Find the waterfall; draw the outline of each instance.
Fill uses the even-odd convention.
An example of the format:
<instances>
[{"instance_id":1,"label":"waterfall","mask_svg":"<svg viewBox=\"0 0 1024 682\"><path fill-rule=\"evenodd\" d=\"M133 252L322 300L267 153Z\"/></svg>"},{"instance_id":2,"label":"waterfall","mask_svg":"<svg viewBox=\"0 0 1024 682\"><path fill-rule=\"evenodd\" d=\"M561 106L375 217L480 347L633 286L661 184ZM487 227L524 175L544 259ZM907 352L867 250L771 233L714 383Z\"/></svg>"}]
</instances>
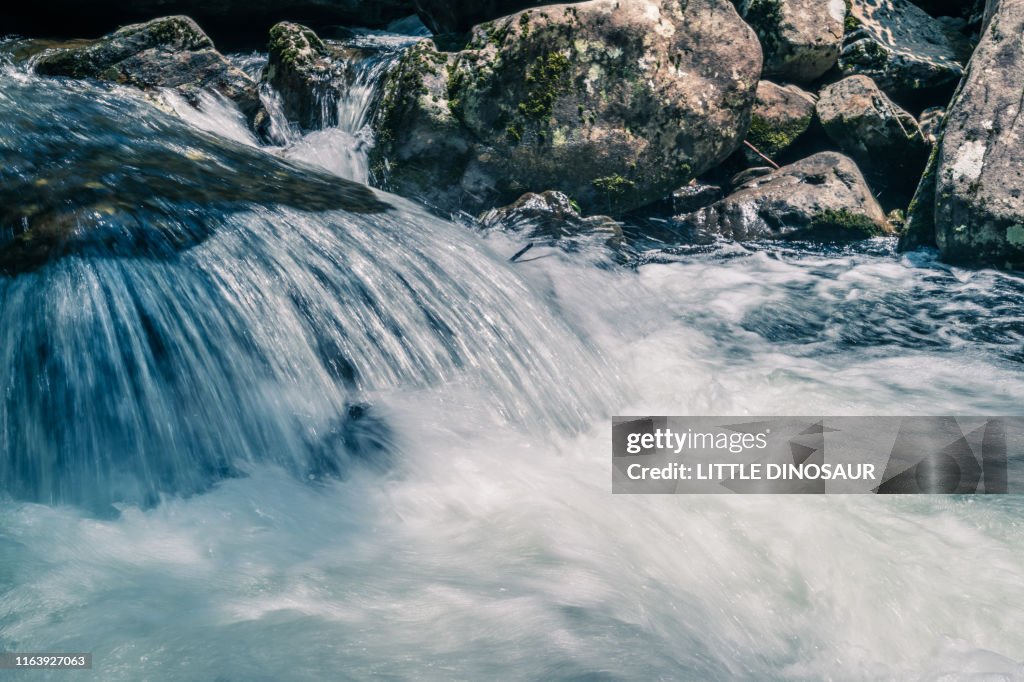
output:
<instances>
[{"instance_id":1,"label":"waterfall","mask_svg":"<svg viewBox=\"0 0 1024 682\"><path fill-rule=\"evenodd\" d=\"M0 489L20 499L101 507L114 502L153 505L162 494L191 494L260 462L280 465L303 479L342 474L359 455L342 436L378 393L464 380L484 389L494 408L512 422L577 429L603 404L601 371L594 355L543 298L463 230L392 196L369 201L359 186L195 130L114 88L7 79L0 91L0 139L6 164L0 171L6 230L1 247L10 251L23 235L66 229L62 257L33 271L0 279L0 401ZM38 216L33 202L59 205L61 213ZM259 184L268 176L290 196ZM19 219L30 226L25 234L11 228Z\"/></svg>"}]
</instances>

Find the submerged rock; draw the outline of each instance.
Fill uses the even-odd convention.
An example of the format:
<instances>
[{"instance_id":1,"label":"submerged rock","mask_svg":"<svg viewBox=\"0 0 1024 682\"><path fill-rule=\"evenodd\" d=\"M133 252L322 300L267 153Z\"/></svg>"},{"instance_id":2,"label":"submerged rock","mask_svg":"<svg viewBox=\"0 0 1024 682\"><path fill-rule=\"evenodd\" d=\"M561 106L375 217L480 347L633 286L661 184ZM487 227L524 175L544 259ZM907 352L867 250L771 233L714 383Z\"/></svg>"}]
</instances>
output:
<instances>
[{"instance_id":1,"label":"submerged rock","mask_svg":"<svg viewBox=\"0 0 1024 682\"><path fill-rule=\"evenodd\" d=\"M213 43L194 21L185 16L171 16L125 27L100 39L91 41L76 41L65 46L45 50L35 59L34 68L38 74L48 76L63 76L80 79L89 78L133 86L145 90L157 88L174 88L194 103L200 91L210 91L218 93L236 104L254 130L265 136L269 131L270 119L260 99L257 83L243 72L229 63L214 47Z\"/></svg>"},{"instance_id":2,"label":"submerged rock","mask_svg":"<svg viewBox=\"0 0 1024 682\"><path fill-rule=\"evenodd\" d=\"M863 167L881 171L888 175L911 177L915 183L927 159L929 145L914 117L894 103L867 76L851 76L824 88L817 103L817 114L828 136Z\"/></svg>"},{"instance_id":3,"label":"submerged rock","mask_svg":"<svg viewBox=\"0 0 1024 682\"><path fill-rule=\"evenodd\" d=\"M519 232L526 232L533 238L558 238L592 234L602 235L615 242L622 238L621 226L609 216L582 216L579 209L569 197L559 192L547 191L539 194L527 193L510 205L489 211L480 217L482 226L489 228L501 228Z\"/></svg>"},{"instance_id":4,"label":"submerged rock","mask_svg":"<svg viewBox=\"0 0 1024 682\"><path fill-rule=\"evenodd\" d=\"M175 118L143 103L105 97L93 89L72 90L64 85L42 81L22 86L8 83L0 92L0 199L0 273L12 275L31 271L68 254L93 253L104 256L166 258L200 243L220 228L227 214L274 203L311 211L340 209L363 213L382 212L389 207L366 187L308 168L295 166L256 149L197 132Z\"/></svg>"},{"instance_id":5,"label":"submerged rock","mask_svg":"<svg viewBox=\"0 0 1024 682\"><path fill-rule=\"evenodd\" d=\"M783 86L767 81L761 81L758 86L747 140L763 154L774 160L776 156L792 146L809 128L813 120L815 108L815 99L813 95L793 85ZM749 163L754 164L764 163L762 158L747 148L744 153Z\"/></svg>"},{"instance_id":6,"label":"submerged rock","mask_svg":"<svg viewBox=\"0 0 1024 682\"><path fill-rule=\"evenodd\" d=\"M958 47L941 23L907 0L850 0L850 14L847 21L847 33L839 63L841 71L847 75L867 75L883 90L893 97L904 97L930 90L946 89L946 94L956 86L964 73Z\"/></svg>"},{"instance_id":7,"label":"submerged rock","mask_svg":"<svg viewBox=\"0 0 1024 682\"><path fill-rule=\"evenodd\" d=\"M839 57L843 39L846 6L844 0L734 0L740 13L758 34L764 51L764 76L802 83L809 83L819 78L835 65Z\"/></svg>"},{"instance_id":8,"label":"submerged rock","mask_svg":"<svg viewBox=\"0 0 1024 682\"><path fill-rule=\"evenodd\" d=\"M437 207L475 212L513 200L525 191L555 189L573 197L587 211L619 214L656 200L728 157L740 144L747 127L761 65L757 40L727 0L694 0L688 3L621 3L616 0L595 0L530 10L476 28L469 49L453 54L440 52L427 40L410 49L389 76L375 123L378 143L371 159L376 180L401 195L416 196Z\"/></svg>"},{"instance_id":9,"label":"submerged rock","mask_svg":"<svg viewBox=\"0 0 1024 682\"><path fill-rule=\"evenodd\" d=\"M893 232L882 209L872 195L855 163L850 159L835 152L822 152L763 176L749 179L732 194L713 205L690 214L675 217L673 221L698 241L721 236L737 240L786 239L825 241L844 241L857 240Z\"/></svg>"},{"instance_id":10,"label":"submerged rock","mask_svg":"<svg viewBox=\"0 0 1024 682\"><path fill-rule=\"evenodd\" d=\"M672 209L675 214L681 214L690 213L715 203L724 197L724 192L721 186L694 181L674 191L672 195Z\"/></svg>"},{"instance_id":11,"label":"submerged rock","mask_svg":"<svg viewBox=\"0 0 1024 682\"><path fill-rule=\"evenodd\" d=\"M903 240L904 248L930 243L937 245L944 259L951 262L1024 269L1024 113L1020 94L1024 89L1024 4L1004 1L990 3L994 14L970 64L965 80L947 113L941 138L935 149L908 216L908 231Z\"/></svg>"}]
</instances>

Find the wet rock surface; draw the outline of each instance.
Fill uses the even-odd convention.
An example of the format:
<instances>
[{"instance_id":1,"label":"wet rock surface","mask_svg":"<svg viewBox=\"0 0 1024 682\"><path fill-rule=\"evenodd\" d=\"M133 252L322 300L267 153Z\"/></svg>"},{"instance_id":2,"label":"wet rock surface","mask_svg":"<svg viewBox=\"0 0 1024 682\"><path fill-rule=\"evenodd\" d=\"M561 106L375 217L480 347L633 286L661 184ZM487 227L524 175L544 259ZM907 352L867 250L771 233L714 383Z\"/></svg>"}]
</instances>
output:
<instances>
[{"instance_id":1,"label":"wet rock surface","mask_svg":"<svg viewBox=\"0 0 1024 682\"><path fill-rule=\"evenodd\" d=\"M527 193L510 205L489 211L480 217L481 224L487 228L499 228L524 233L529 237L555 239L583 235L597 235L613 240L621 239L622 231L618 223L608 216L583 216L570 198L561 192L547 191L539 194Z\"/></svg>"},{"instance_id":2,"label":"wet rock surface","mask_svg":"<svg viewBox=\"0 0 1024 682\"><path fill-rule=\"evenodd\" d=\"M268 203L315 211L342 209L359 213L383 212L389 207L366 187L305 167L294 166L262 151L196 132L177 119L139 101L133 128L117 127L125 114L124 100L104 100L99 92L83 92L70 98L64 90L58 102L46 100L55 93L35 85L34 89L10 88L0 93L0 149L5 163L0 167L0 273L15 274L32 271L59 257L88 251L118 257L166 258L202 242L223 226L212 209L228 214ZM37 111L48 112L46 117L29 116L24 103L41 97ZM69 147L64 140L78 133L84 142ZM28 135L13 136L12 131L33 131Z\"/></svg>"},{"instance_id":3,"label":"wet rock surface","mask_svg":"<svg viewBox=\"0 0 1024 682\"><path fill-rule=\"evenodd\" d=\"M291 22L281 22L270 29L269 58L263 77L281 96L285 113L289 120L297 123L302 130L316 130L337 124L337 108L344 91L343 82L347 75L345 56L339 48L329 46L310 28Z\"/></svg>"},{"instance_id":4,"label":"wet rock surface","mask_svg":"<svg viewBox=\"0 0 1024 682\"><path fill-rule=\"evenodd\" d=\"M217 92L236 104L251 126L258 134L266 135L270 124L269 116L260 99L257 83L243 72L233 66L216 50L212 41L192 19L181 16L170 16L142 24L130 25L95 41L80 41L45 49L35 58L34 69L40 75L96 79L151 90L158 88L173 88L193 102L201 91Z\"/></svg>"}]
</instances>

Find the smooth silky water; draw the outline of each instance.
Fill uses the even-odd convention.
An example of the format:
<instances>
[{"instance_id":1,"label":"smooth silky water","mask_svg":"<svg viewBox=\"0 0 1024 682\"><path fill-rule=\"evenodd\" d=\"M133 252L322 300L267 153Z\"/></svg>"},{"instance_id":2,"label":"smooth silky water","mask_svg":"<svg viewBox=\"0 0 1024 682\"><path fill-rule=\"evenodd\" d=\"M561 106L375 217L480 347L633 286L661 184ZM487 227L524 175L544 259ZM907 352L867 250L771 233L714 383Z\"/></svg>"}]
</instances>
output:
<instances>
[{"instance_id":1,"label":"smooth silky water","mask_svg":"<svg viewBox=\"0 0 1024 682\"><path fill-rule=\"evenodd\" d=\"M167 680L580 679L1020 679L1024 673L1024 507L1019 498L727 497L612 496L609 450L611 414L1019 414L1024 392L1024 283L1013 275L949 269L921 253L899 258L883 240L850 250L719 245L692 252L637 248L625 267L599 244L537 248L512 265L523 238L437 219L401 199L377 192L386 211L308 210L257 197L203 204L171 193L157 204L160 234L196 236L185 248L171 248L142 221L111 220L115 238L87 245L32 273L0 279L0 651L93 652L92 672L10 673L11 679ZM278 146L257 151L231 107L211 97L197 113L168 94L163 105L181 111L189 126L124 90L46 80L9 69L0 76L0 138L8 180L34 183L48 174L30 163L48 145L105 150L113 159L144 143L191 164L178 173L218 172L238 150L312 165L267 166L298 183L328 172L365 181L365 119L303 137L282 127ZM62 183L111 182L64 173ZM97 227L81 212L76 230Z\"/></svg>"}]
</instances>

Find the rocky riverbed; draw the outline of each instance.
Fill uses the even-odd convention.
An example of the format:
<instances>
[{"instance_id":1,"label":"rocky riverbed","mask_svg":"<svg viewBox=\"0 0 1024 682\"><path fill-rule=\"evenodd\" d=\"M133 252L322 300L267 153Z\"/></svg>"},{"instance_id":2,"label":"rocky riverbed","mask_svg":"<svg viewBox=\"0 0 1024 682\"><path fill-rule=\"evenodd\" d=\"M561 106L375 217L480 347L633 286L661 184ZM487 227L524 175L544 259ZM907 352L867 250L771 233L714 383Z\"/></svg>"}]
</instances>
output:
<instances>
[{"instance_id":1,"label":"rocky riverbed","mask_svg":"<svg viewBox=\"0 0 1024 682\"><path fill-rule=\"evenodd\" d=\"M951 3L903 0L694 0L690 3L604 0L555 5L518 1L478 3L438 2L261 2L232 32L224 30L223 13L183 0L158 7L208 18L231 40L246 39L270 53L264 68L247 73L222 55L200 25L187 16L159 17L96 37L72 34L77 6L67 4L48 30L31 24L38 35L11 36L2 47L7 59L39 75L106 82L137 88L159 106L159 93L174 91L197 108L204 92L232 101L261 145L280 145L287 125L305 132L338 127L338 103L354 86L368 87L367 178L373 185L421 202L437 213L481 215L535 193L558 193L580 213L635 226L652 217L677 227L676 241L769 239L847 241L897 233L904 248L934 247L950 262L1015 269L1024 265L1024 188L1021 102L1024 16L1014 1ZM368 63L381 63L381 50L352 43L350 26L376 26L408 16L396 25L421 37L390 53L372 83L358 82ZM29 206L8 205L5 228L17 237L33 233L39 211L35 196ZM157 8L141 3L125 16L153 14ZM577 232L590 223L574 221L564 231ZM4 244L4 263L18 260ZM279 107L276 131L268 107ZM690 196L674 207L672 196Z\"/></svg>"}]
</instances>

